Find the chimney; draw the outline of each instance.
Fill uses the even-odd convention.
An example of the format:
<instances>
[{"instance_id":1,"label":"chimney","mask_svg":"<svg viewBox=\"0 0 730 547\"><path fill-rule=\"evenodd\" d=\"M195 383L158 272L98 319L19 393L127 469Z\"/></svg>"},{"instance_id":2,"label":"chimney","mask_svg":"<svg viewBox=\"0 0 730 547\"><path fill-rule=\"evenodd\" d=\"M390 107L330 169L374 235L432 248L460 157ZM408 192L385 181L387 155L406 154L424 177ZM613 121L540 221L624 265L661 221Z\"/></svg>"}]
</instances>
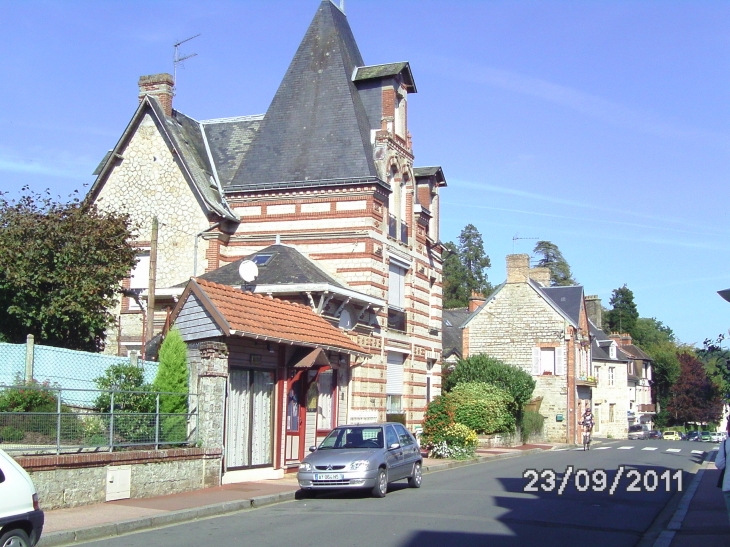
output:
<instances>
[{"instance_id":1,"label":"chimney","mask_svg":"<svg viewBox=\"0 0 730 547\"><path fill-rule=\"evenodd\" d=\"M587 295L585 299L586 308L588 316L591 321L597 328L602 329L602 309L601 302L600 298L596 295Z\"/></svg>"},{"instance_id":2,"label":"chimney","mask_svg":"<svg viewBox=\"0 0 730 547\"><path fill-rule=\"evenodd\" d=\"M468 301L468 310L471 314L473 312L486 301L486 298L481 294L473 291L471 296Z\"/></svg>"},{"instance_id":3,"label":"chimney","mask_svg":"<svg viewBox=\"0 0 730 547\"><path fill-rule=\"evenodd\" d=\"M514 254L512 255L507 255L506 259L507 265L507 283L522 283L526 282L529 276L529 260L530 258L528 254Z\"/></svg>"},{"instance_id":4,"label":"chimney","mask_svg":"<svg viewBox=\"0 0 730 547\"><path fill-rule=\"evenodd\" d=\"M632 338L630 334L626 333L610 333L609 338L617 342L620 347L632 344Z\"/></svg>"},{"instance_id":5,"label":"chimney","mask_svg":"<svg viewBox=\"0 0 730 547\"><path fill-rule=\"evenodd\" d=\"M529 278L538 283L544 287L549 287L551 282L551 273L549 268L543 267L537 267L529 269Z\"/></svg>"},{"instance_id":6,"label":"chimney","mask_svg":"<svg viewBox=\"0 0 730 547\"><path fill-rule=\"evenodd\" d=\"M172 101L174 93L174 81L172 75L165 73L151 75L141 76L138 83L139 87L139 97L140 103L145 96L155 98L167 117L171 116L172 112Z\"/></svg>"}]
</instances>

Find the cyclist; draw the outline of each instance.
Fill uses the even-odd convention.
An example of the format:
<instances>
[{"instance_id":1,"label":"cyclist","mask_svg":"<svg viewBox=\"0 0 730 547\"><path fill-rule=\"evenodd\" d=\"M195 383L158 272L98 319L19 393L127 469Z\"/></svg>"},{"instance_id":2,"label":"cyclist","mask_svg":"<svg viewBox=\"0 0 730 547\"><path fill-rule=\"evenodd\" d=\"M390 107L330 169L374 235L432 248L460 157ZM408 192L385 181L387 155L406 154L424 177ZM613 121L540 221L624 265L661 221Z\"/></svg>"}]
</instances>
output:
<instances>
[{"instance_id":1,"label":"cyclist","mask_svg":"<svg viewBox=\"0 0 730 547\"><path fill-rule=\"evenodd\" d=\"M588 406L583 414L582 421L578 424L583 426L583 438L584 450L588 450L591 440L591 434L592 428L594 424L594 420L592 412Z\"/></svg>"}]
</instances>

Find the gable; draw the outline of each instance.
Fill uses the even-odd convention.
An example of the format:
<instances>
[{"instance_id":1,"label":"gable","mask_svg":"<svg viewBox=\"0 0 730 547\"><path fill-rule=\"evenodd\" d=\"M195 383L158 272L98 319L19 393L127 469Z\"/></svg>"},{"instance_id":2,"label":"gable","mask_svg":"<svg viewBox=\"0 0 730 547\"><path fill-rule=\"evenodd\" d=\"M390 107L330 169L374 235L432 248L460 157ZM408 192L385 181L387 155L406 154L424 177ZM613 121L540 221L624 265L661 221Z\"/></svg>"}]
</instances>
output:
<instances>
[{"instance_id":1,"label":"gable","mask_svg":"<svg viewBox=\"0 0 730 547\"><path fill-rule=\"evenodd\" d=\"M180 332L183 339L187 342L195 340L220 337L224 335L223 331L217 324L202 304L195 294L191 293L183 304L175 320L175 326Z\"/></svg>"}]
</instances>

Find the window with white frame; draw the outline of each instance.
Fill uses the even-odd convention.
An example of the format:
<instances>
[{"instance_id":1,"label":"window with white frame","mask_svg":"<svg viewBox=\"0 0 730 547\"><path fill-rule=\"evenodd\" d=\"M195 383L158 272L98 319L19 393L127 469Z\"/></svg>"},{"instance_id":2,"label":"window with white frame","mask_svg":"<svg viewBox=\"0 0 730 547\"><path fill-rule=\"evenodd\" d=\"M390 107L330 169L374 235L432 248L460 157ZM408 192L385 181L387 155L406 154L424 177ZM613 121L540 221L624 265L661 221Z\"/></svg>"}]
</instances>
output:
<instances>
[{"instance_id":1,"label":"window with white frame","mask_svg":"<svg viewBox=\"0 0 730 547\"><path fill-rule=\"evenodd\" d=\"M403 412L402 404L404 367L404 354L396 352L388 352L387 357L386 386L386 412L395 414Z\"/></svg>"},{"instance_id":2,"label":"window with white frame","mask_svg":"<svg viewBox=\"0 0 730 547\"><path fill-rule=\"evenodd\" d=\"M141 249L137 254L137 258L138 260L131 273L130 278L129 288L139 293L148 287L149 283L150 251L149 249ZM142 310L134 298L128 298L128 309L136 311Z\"/></svg>"},{"instance_id":3,"label":"window with white frame","mask_svg":"<svg viewBox=\"0 0 730 547\"><path fill-rule=\"evenodd\" d=\"M615 384L615 367L609 367L608 370L608 382L609 386L614 386Z\"/></svg>"},{"instance_id":4,"label":"window with white frame","mask_svg":"<svg viewBox=\"0 0 730 547\"><path fill-rule=\"evenodd\" d=\"M562 347L537 347L533 349L532 375L565 375L564 358L564 351Z\"/></svg>"}]
</instances>

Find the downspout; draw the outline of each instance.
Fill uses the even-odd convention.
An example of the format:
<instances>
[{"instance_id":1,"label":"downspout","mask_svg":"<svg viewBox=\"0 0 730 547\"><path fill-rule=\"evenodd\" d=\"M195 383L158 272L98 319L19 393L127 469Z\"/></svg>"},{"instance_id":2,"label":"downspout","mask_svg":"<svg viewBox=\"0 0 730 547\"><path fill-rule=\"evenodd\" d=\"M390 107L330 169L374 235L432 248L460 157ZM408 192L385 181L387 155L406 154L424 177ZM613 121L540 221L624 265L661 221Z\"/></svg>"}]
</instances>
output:
<instances>
[{"instance_id":1,"label":"downspout","mask_svg":"<svg viewBox=\"0 0 730 547\"><path fill-rule=\"evenodd\" d=\"M211 226L199 232L195 235L194 250L194 260L193 277L197 277L197 260L198 240L202 235L220 226L221 222L217 222Z\"/></svg>"}]
</instances>

